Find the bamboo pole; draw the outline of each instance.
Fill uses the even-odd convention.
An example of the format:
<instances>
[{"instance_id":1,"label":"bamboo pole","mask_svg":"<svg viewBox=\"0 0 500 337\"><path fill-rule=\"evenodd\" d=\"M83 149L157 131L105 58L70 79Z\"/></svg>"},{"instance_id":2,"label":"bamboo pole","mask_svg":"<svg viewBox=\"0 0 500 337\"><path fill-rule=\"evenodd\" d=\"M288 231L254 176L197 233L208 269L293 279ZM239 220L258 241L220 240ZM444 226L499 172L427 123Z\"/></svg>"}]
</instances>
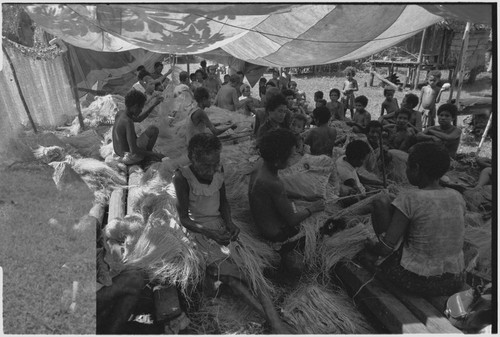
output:
<instances>
[{"instance_id":1,"label":"bamboo pole","mask_svg":"<svg viewBox=\"0 0 500 337\"><path fill-rule=\"evenodd\" d=\"M369 73L375 76L380 80L383 82L392 86L397 90L401 90L401 88L397 85L382 77L381 75L374 71L372 71Z\"/></svg>"},{"instance_id":2,"label":"bamboo pole","mask_svg":"<svg viewBox=\"0 0 500 337\"><path fill-rule=\"evenodd\" d=\"M484 131L480 142L478 148L476 152L476 156L478 155L483 144L487 134L491 126L492 122L492 119L493 113L491 110L490 114L489 119L487 123L486 127Z\"/></svg>"},{"instance_id":3,"label":"bamboo pole","mask_svg":"<svg viewBox=\"0 0 500 337\"><path fill-rule=\"evenodd\" d=\"M16 85L19 95L23 105L26 112L31 125L35 133L37 133L37 129L33 119L30 112L26 101L23 94L14 66L4 46L2 44L2 48L4 55L5 55L8 62L13 75L14 81Z\"/></svg>"},{"instance_id":4,"label":"bamboo pole","mask_svg":"<svg viewBox=\"0 0 500 337\"><path fill-rule=\"evenodd\" d=\"M413 85L412 89L416 88L417 87L420 75L421 66L423 49L424 47L425 36L426 34L427 29L426 27L423 31L421 41L417 62L418 63L415 75L415 77L413 80Z\"/></svg>"},{"instance_id":5,"label":"bamboo pole","mask_svg":"<svg viewBox=\"0 0 500 337\"><path fill-rule=\"evenodd\" d=\"M467 22L467 23L462 40L462 44L461 51L458 75L458 79L457 92L456 101L455 103L458 109L460 109L460 104L459 102L461 91L463 80L464 73L465 69L465 61L467 53L468 48L470 31L471 27L471 22Z\"/></svg>"}]
</instances>

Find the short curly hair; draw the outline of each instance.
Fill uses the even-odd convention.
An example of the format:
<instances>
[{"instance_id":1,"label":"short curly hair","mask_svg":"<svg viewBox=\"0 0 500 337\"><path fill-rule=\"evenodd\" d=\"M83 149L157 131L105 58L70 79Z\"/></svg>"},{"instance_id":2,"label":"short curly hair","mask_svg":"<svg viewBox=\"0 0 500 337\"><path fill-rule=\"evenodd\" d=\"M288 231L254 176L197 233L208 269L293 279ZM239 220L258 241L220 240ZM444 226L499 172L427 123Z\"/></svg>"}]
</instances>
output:
<instances>
[{"instance_id":1,"label":"short curly hair","mask_svg":"<svg viewBox=\"0 0 500 337\"><path fill-rule=\"evenodd\" d=\"M267 112L276 110L279 106L283 105L287 106L287 102L285 96L284 96L280 93L267 98L266 109Z\"/></svg>"},{"instance_id":2,"label":"short curly hair","mask_svg":"<svg viewBox=\"0 0 500 337\"><path fill-rule=\"evenodd\" d=\"M220 151L222 147L220 140L215 135L206 133L201 133L193 136L190 140L188 146L188 157L191 161L195 157L206 154L211 153L215 151Z\"/></svg>"},{"instance_id":3,"label":"short curly hair","mask_svg":"<svg viewBox=\"0 0 500 337\"><path fill-rule=\"evenodd\" d=\"M322 125L328 122L331 117L331 113L330 111L327 107L323 106L322 107L318 107L313 110L313 117L317 120L319 125Z\"/></svg>"},{"instance_id":4,"label":"short curly hair","mask_svg":"<svg viewBox=\"0 0 500 337\"><path fill-rule=\"evenodd\" d=\"M383 93L384 97L385 96L389 93L393 93L393 94L395 93L395 89L393 88L384 88Z\"/></svg>"},{"instance_id":5,"label":"short curly hair","mask_svg":"<svg viewBox=\"0 0 500 337\"><path fill-rule=\"evenodd\" d=\"M346 67L344 71L346 75L348 75L355 76L356 74L356 68L352 67L353 66L350 66Z\"/></svg>"},{"instance_id":6,"label":"short curly hair","mask_svg":"<svg viewBox=\"0 0 500 337\"><path fill-rule=\"evenodd\" d=\"M409 152L408 163L409 167L411 168L418 164L421 171L427 175L431 179L439 179L447 172L450 166L450 157L448 152L444 146L440 143L432 142L422 142L416 144L410 148Z\"/></svg>"},{"instance_id":7,"label":"short curly hair","mask_svg":"<svg viewBox=\"0 0 500 337\"><path fill-rule=\"evenodd\" d=\"M128 92L125 97L125 105L127 108L131 108L135 105L144 105L146 101L146 95L141 92L134 89Z\"/></svg>"},{"instance_id":8,"label":"short curly hair","mask_svg":"<svg viewBox=\"0 0 500 337\"><path fill-rule=\"evenodd\" d=\"M458 109L456 105L449 103L445 103L440 106L437 111L437 115L438 117L441 112L445 111L449 112L452 116L453 120L454 119L456 118L458 113Z\"/></svg>"},{"instance_id":9,"label":"short curly hair","mask_svg":"<svg viewBox=\"0 0 500 337\"><path fill-rule=\"evenodd\" d=\"M194 94L194 98L197 103L199 103L206 99L210 98L210 95L208 91L205 87L199 87L195 89Z\"/></svg>"},{"instance_id":10,"label":"short curly hair","mask_svg":"<svg viewBox=\"0 0 500 337\"><path fill-rule=\"evenodd\" d=\"M357 139L359 140L354 140L349 143L346 148L345 154L347 158L351 160L364 159L370 152L370 147L365 141Z\"/></svg>"},{"instance_id":11,"label":"short curly hair","mask_svg":"<svg viewBox=\"0 0 500 337\"><path fill-rule=\"evenodd\" d=\"M411 109L415 108L418 104L419 103L419 99L418 96L412 93L409 93L405 95L404 100L405 101L407 106Z\"/></svg>"},{"instance_id":12,"label":"short curly hair","mask_svg":"<svg viewBox=\"0 0 500 337\"><path fill-rule=\"evenodd\" d=\"M402 114L407 115L408 119L410 119L412 115L412 111L409 109L405 108L401 108L396 111L394 115L396 119L400 114Z\"/></svg>"},{"instance_id":13,"label":"short curly hair","mask_svg":"<svg viewBox=\"0 0 500 337\"><path fill-rule=\"evenodd\" d=\"M329 94L331 97L332 93L336 93L339 98L340 96L340 90L335 88L334 88L330 90Z\"/></svg>"},{"instance_id":14,"label":"short curly hair","mask_svg":"<svg viewBox=\"0 0 500 337\"><path fill-rule=\"evenodd\" d=\"M282 93L285 97L292 96L295 98L295 94L293 90L289 89L284 89L283 88Z\"/></svg>"},{"instance_id":15,"label":"short curly hair","mask_svg":"<svg viewBox=\"0 0 500 337\"><path fill-rule=\"evenodd\" d=\"M354 101L355 103L359 103L364 107L366 107L368 104L368 98L366 96L363 95L355 97Z\"/></svg>"},{"instance_id":16,"label":"short curly hair","mask_svg":"<svg viewBox=\"0 0 500 337\"><path fill-rule=\"evenodd\" d=\"M259 142L259 151L261 156L265 162L270 163L285 163L288 159L292 153L293 147L296 146L297 141L295 136L292 131L283 128L279 128L268 132L263 135Z\"/></svg>"}]
</instances>

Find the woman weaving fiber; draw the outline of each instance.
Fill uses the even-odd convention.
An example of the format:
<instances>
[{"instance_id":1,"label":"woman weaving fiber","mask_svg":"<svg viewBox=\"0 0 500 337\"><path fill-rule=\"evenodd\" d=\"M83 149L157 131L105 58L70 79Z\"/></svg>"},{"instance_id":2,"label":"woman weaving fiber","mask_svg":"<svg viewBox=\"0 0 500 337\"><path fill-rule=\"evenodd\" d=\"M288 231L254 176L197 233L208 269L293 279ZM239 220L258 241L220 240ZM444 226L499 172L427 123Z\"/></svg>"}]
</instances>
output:
<instances>
[{"instance_id":1,"label":"woman weaving fiber","mask_svg":"<svg viewBox=\"0 0 500 337\"><path fill-rule=\"evenodd\" d=\"M173 182L177 198L177 206L180 222L189 232L205 259L207 270L207 280L216 284L223 283L229 286L262 314L268 321L275 333L287 334L291 332L281 320L273 305L270 294L264 286L254 286L253 292L257 294L258 300L253 296L246 283L253 277L244 272L246 261L240 254L243 248L238 237L240 230L233 222L227 200L222 166L220 164L221 143L216 136L208 134L196 134L190 140L188 146L188 154L191 164L180 168L174 173ZM262 280L263 275L256 276Z\"/></svg>"}]
</instances>

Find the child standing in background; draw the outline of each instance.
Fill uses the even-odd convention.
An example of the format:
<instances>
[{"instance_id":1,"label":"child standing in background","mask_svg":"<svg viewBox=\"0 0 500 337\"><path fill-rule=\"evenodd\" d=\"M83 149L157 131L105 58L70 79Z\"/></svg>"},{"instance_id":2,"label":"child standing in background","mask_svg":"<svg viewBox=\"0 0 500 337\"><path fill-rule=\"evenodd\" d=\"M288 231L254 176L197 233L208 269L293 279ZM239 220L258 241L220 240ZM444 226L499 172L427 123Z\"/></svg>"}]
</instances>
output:
<instances>
[{"instance_id":1,"label":"child standing in background","mask_svg":"<svg viewBox=\"0 0 500 337\"><path fill-rule=\"evenodd\" d=\"M345 70L346 77L346 81L344 82L342 91L344 96L342 99L342 102L346 111L349 109L351 113L351 119L353 119L354 109L354 101L355 97L354 92L359 90L357 81L354 78L357 70L353 67L347 67Z\"/></svg>"},{"instance_id":2,"label":"child standing in background","mask_svg":"<svg viewBox=\"0 0 500 337\"><path fill-rule=\"evenodd\" d=\"M388 114L393 113L399 109L399 106L396 98L394 98L395 90L391 88L385 88L383 92L385 99L382 103L381 106L381 111L380 116L383 117L385 111Z\"/></svg>"},{"instance_id":3,"label":"child standing in background","mask_svg":"<svg viewBox=\"0 0 500 337\"><path fill-rule=\"evenodd\" d=\"M327 103L326 107L328 108L331 114L331 120L339 120L341 121L345 119L345 110L343 105L340 101L339 103L340 94L340 90L334 88L330 90L329 96L331 101Z\"/></svg>"},{"instance_id":4,"label":"child standing in background","mask_svg":"<svg viewBox=\"0 0 500 337\"><path fill-rule=\"evenodd\" d=\"M368 97L362 95L355 98L354 102L355 112L352 121L348 121L346 124L353 127L353 132L358 133L364 133L366 128L371 120L371 114L365 110L368 103Z\"/></svg>"},{"instance_id":5,"label":"child standing in background","mask_svg":"<svg viewBox=\"0 0 500 337\"><path fill-rule=\"evenodd\" d=\"M436 110L436 103L438 103L440 99L440 95L442 91L438 84L441 78L441 72L437 70L433 70L428 73L427 80L428 85L423 87L421 91L419 108L416 110L420 110L420 105L424 110L422 115L427 115L427 120L424 126L425 127L435 126Z\"/></svg>"}]
</instances>

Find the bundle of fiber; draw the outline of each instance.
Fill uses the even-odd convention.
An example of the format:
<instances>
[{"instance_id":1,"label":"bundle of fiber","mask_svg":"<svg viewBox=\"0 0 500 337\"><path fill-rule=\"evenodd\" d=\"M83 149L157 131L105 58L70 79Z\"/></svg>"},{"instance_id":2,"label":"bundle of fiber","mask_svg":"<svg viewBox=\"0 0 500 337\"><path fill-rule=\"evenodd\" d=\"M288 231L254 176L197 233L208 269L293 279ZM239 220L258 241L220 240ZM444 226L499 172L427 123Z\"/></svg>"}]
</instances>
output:
<instances>
[{"instance_id":1,"label":"bundle of fiber","mask_svg":"<svg viewBox=\"0 0 500 337\"><path fill-rule=\"evenodd\" d=\"M320 229L324 224L329 217L329 215L325 212L319 212L315 213L300 223L300 232L294 238L299 238L305 235L304 259L305 264L313 264L315 261L317 253L317 246L319 239Z\"/></svg>"},{"instance_id":2,"label":"bundle of fiber","mask_svg":"<svg viewBox=\"0 0 500 337\"><path fill-rule=\"evenodd\" d=\"M255 120L250 116L249 116L225 109L214 106L209 107L205 109L205 110L211 122L214 123L225 124L229 122L234 123L238 126L236 130L240 131L244 129L251 129L252 124Z\"/></svg>"},{"instance_id":3,"label":"bundle of fiber","mask_svg":"<svg viewBox=\"0 0 500 337\"><path fill-rule=\"evenodd\" d=\"M265 319L260 315L249 305L239 298L222 291L220 296L213 298L202 298L201 303L197 309L187 313L191 321L189 328L195 334L200 334L204 335L217 334L227 335L240 334L250 335L255 334L265 334Z\"/></svg>"},{"instance_id":4,"label":"bundle of fiber","mask_svg":"<svg viewBox=\"0 0 500 337\"><path fill-rule=\"evenodd\" d=\"M59 146L50 146L46 147L42 146L39 146L39 147L32 151L35 158L36 159L48 164L48 163L56 161L63 161L65 158L66 154L65 149Z\"/></svg>"},{"instance_id":5,"label":"bundle of fiber","mask_svg":"<svg viewBox=\"0 0 500 337\"><path fill-rule=\"evenodd\" d=\"M253 166L259 157L256 149L252 140L247 140L237 144L224 144L222 148L221 155L221 161L226 171L230 169L241 172L242 174L246 174Z\"/></svg>"},{"instance_id":6,"label":"bundle of fiber","mask_svg":"<svg viewBox=\"0 0 500 337\"><path fill-rule=\"evenodd\" d=\"M103 234L106 241L111 240L124 246L124 254L122 255L122 259L126 257L129 251L133 248L144 228L145 224L144 217L139 213L134 213L126 216L122 219L118 218L110 221L108 223L104 229Z\"/></svg>"},{"instance_id":7,"label":"bundle of fiber","mask_svg":"<svg viewBox=\"0 0 500 337\"><path fill-rule=\"evenodd\" d=\"M181 291L186 295L191 286L195 287L202 280L206 266L203 263L203 259L198 252L194 244L185 234L175 217L166 210L163 210L150 215L146 226L137 240L135 245L127 255L124 265L145 270L151 280L159 281L160 283L178 286Z\"/></svg>"},{"instance_id":8,"label":"bundle of fiber","mask_svg":"<svg viewBox=\"0 0 500 337\"><path fill-rule=\"evenodd\" d=\"M340 288L334 289L330 289L315 282L311 284L303 284L285 299L282 308L283 315L286 321L296 329L298 334L367 334L374 333L374 329L370 325L361 313L357 310L349 296Z\"/></svg>"},{"instance_id":9,"label":"bundle of fiber","mask_svg":"<svg viewBox=\"0 0 500 337\"><path fill-rule=\"evenodd\" d=\"M256 293L258 289L265 290L271 293L275 292L273 284L264 277L263 272L264 268L274 268L279 261L279 254L271 248L268 244L260 240L245 232L245 226L238 222L236 224L241 230L237 241L233 241L226 247L229 249L231 257L245 276L246 277L245 281L253 292Z\"/></svg>"},{"instance_id":10,"label":"bundle of fiber","mask_svg":"<svg viewBox=\"0 0 500 337\"><path fill-rule=\"evenodd\" d=\"M387 178L396 182L397 183L407 184L409 182L406 175L406 166L408 158L408 153L396 149L392 149L388 151L391 159L387 166Z\"/></svg>"},{"instance_id":11,"label":"bundle of fiber","mask_svg":"<svg viewBox=\"0 0 500 337\"><path fill-rule=\"evenodd\" d=\"M117 95L108 95L104 96L96 96L93 102L87 107L82 109L82 116L90 121L88 122L97 125L103 123L109 124L113 124L116 113L121 110L125 110L125 102L124 97Z\"/></svg>"},{"instance_id":12,"label":"bundle of fiber","mask_svg":"<svg viewBox=\"0 0 500 337\"><path fill-rule=\"evenodd\" d=\"M348 142L350 137L351 140L352 139L356 139L357 135L352 131L352 127L348 126L345 121L329 121L329 126L336 129L337 133L337 141L343 143Z\"/></svg>"},{"instance_id":13,"label":"bundle of fiber","mask_svg":"<svg viewBox=\"0 0 500 337\"><path fill-rule=\"evenodd\" d=\"M362 223L360 223L355 226L335 233L330 237L325 237L322 241L319 247L319 256L321 260L321 267L324 273L328 274L332 267L341 260L349 260L355 257L365 246L366 239L374 237L375 235L371 226L367 226Z\"/></svg>"},{"instance_id":14,"label":"bundle of fiber","mask_svg":"<svg viewBox=\"0 0 500 337\"><path fill-rule=\"evenodd\" d=\"M475 212L466 212L465 217L465 225L467 226L479 228L484 226L485 222L483 219L483 215L481 213Z\"/></svg>"},{"instance_id":15,"label":"bundle of fiber","mask_svg":"<svg viewBox=\"0 0 500 337\"><path fill-rule=\"evenodd\" d=\"M481 187L471 189L467 189L463 194L464 200L466 201L467 209L474 212L478 212L487 211L491 210L492 206L492 185L486 185Z\"/></svg>"},{"instance_id":16,"label":"bundle of fiber","mask_svg":"<svg viewBox=\"0 0 500 337\"><path fill-rule=\"evenodd\" d=\"M334 163L331 158L325 155L315 156L304 154L297 163L278 172L278 174L284 185L286 190L289 194L303 198L307 200L311 200L321 198L327 199L326 190L326 185L328 184Z\"/></svg>"},{"instance_id":17,"label":"bundle of fiber","mask_svg":"<svg viewBox=\"0 0 500 337\"><path fill-rule=\"evenodd\" d=\"M475 270L491 277L492 273L492 249L491 228L490 226L486 226L482 228L466 226L465 229L465 241L470 243L476 247L478 255L475 261L475 265L474 270Z\"/></svg>"}]
</instances>

